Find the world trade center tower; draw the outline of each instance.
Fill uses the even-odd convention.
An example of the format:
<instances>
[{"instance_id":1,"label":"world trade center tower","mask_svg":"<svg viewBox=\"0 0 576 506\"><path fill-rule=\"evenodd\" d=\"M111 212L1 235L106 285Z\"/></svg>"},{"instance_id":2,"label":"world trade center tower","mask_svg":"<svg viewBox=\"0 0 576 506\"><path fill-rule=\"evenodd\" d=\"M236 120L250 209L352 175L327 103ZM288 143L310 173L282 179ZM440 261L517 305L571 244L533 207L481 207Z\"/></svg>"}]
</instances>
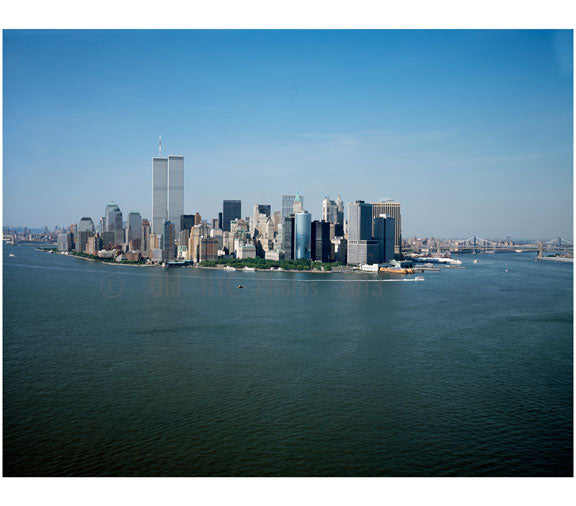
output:
<instances>
[{"instance_id":1,"label":"world trade center tower","mask_svg":"<svg viewBox=\"0 0 576 506\"><path fill-rule=\"evenodd\" d=\"M183 156L177 155L170 155L166 157L159 156L152 159L153 184L152 199L152 228L151 232L158 235L162 235L164 231L164 223L167 221L174 223L176 230L180 230L180 217L183 213L184 187L184 160Z\"/></svg>"}]
</instances>

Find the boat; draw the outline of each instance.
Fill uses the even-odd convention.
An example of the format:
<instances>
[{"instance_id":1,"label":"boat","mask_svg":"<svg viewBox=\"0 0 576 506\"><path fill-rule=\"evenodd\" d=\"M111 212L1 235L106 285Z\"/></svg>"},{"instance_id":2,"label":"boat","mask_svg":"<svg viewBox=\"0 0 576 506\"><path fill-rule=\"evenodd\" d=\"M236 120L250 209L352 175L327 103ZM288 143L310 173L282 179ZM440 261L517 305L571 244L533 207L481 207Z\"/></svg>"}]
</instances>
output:
<instances>
[{"instance_id":1,"label":"boat","mask_svg":"<svg viewBox=\"0 0 576 506\"><path fill-rule=\"evenodd\" d=\"M15 257L15 255L11 253L10 252L9 257Z\"/></svg>"},{"instance_id":2,"label":"boat","mask_svg":"<svg viewBox=\"0 0 576 506\"><path fill-rule=\"evenodd\" d=\"M419 263L437 263L453 265L461 265L463 261L453 259L449 257L426 257L414 257L413 260Z\"/></svg>"},{"instance_id":3,"label":"boat","mask_svg":"<svg viewBox=\"0 0 576 506\"><path fill-rule=\"evenodd\" d=\"M394 274L412 274L414 273L414 269L408 268L386 267L380 267L379 272L389 273Z\"/></svg>"},{"instance_id":4,"label":"boat","mask_svg":"<svg viewBox=\"0 0 576 506\"><path fill-rule=\"evenodd\" d=\"M243 288L245 287L242 285L239 285L236 287L240 289Z\"/></svg>"},{"instance_id":5,"label":"boat","mask_svg":"<svg viewBox=\"0 0 576 506\"><path fill-rule=\"evenodd\" d=\"M521 253L524 251L520 249L516 249L515 252L517 253Z\"/></svg>"},{"instance_id":6,"label":"boat","mask_svg":"<svg viewBox=\"0 0 576 506\"><path fill-rule=\"evenodd\" d=\"M248 267L246 266L242 269L245 271L255 271L255 268L251 267Z\"/></svg>"},{"instance_id":7,"label":"boat","mask_svg":"<svg viewBox=\"0 0 576 506\"><path fill-rule=\"evenodd\" d=\"M229 266L227 266L223 269L226 271L236 271L236 268Z\"/></svg>"},{"instance_id":8,"label":"boat","mask_svg":"<svg viewBox=\"0 0 576 506\"><path fill-rule=\"evenodd\" d=\"M423 281L426 279L422 276L416 276L414 279L414 281Z\"/></svg>"},{"instance_id":9,"label":"boat","mask_svg":"<svg viewBox=\"0 0 576 506\"><path fill-rule=\"evenodd\" d=\"M479 263L478 262L478 259L474 259L473 262L475 264Z\"/></svg>"}]
</instances>

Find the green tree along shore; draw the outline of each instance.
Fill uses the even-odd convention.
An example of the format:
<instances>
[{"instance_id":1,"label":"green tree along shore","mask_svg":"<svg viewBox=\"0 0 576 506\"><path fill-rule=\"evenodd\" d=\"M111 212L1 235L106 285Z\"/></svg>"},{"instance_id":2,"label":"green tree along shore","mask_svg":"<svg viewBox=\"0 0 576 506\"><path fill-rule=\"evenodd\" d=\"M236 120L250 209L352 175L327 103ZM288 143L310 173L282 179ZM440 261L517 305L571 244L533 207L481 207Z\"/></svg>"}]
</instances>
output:
<instances>
[{"instance_id":1,"label":"green tree along shore","mask_svg":"<svg viewBox=\"0 0 576 506\"><path fill-rule=\"evenodd\" d=\"M215 267L219 265L231 266L237 268L250 267L260 269L281 268L287 270L322 270L329 271L333 268L342 265L338 262L329 263L315 262L303 259L297 260L284 260L278 261L259 258L250 258L246 259L223 259L199 262L200 267Z\"/></svg>"}]
</instances>

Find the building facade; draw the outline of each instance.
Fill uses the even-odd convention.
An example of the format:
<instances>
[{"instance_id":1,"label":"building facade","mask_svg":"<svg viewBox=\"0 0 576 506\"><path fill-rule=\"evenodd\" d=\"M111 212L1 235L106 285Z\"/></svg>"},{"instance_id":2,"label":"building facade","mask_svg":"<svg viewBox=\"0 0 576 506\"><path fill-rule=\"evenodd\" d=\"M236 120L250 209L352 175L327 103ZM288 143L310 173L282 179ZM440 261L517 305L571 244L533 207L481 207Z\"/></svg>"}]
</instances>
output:
<instances>
[{"instance_id":1,"label":"building facade","mask_svg":"<svg viewBox=\"0 0 576 506\"><path fill-rule=\"evenodd\" d=\"M395 222L394 249L396 255L401 253L402 240L401 219L401 211L399 202L389 201L382 201L372 204L372 213L374 218L384 214L389 217L394 218Z\"/></svg>"},{"instance_id":2,"label":"building facade","mask_svg":"<svg viewBox=\"0 0 576 506\"><path fill-rule=\"evenodd\" d=\"M134 239L138 239L142 240L142 219L140 213L134 212L130 212L128 216L127 226L126 231L126 242L129 243Z\"/></svg>"},{"instance_id":3,"label":"building facade","mask_svg":"<svg viewBox=\"0 0 576 506\"><path fill-rule=\"evenodd\" d=\"M222 231L230 231L230 223L232 220L241 219L241 200L223 200L222 226Z\"/></svg>"},{"instance_id":4,"label":"building facade","mask_svg":"<svg viewBox=\"0 0 576 506\"><path fill-rule=\"evenodd\" d=\"M295 259L311 259L311 214L305 211L295 213Z\"/></svg>"},{"instance_id":5,"label":"building facade","mask_svg":"<svg viewBox=\"0 0 576 506\"><path fill-rule=\"evenodd\" d=\"M293 214L293 207L294 203L295 195L283 195L282 198L282 218L286 218Z\"/></svg>"}]
</instances>

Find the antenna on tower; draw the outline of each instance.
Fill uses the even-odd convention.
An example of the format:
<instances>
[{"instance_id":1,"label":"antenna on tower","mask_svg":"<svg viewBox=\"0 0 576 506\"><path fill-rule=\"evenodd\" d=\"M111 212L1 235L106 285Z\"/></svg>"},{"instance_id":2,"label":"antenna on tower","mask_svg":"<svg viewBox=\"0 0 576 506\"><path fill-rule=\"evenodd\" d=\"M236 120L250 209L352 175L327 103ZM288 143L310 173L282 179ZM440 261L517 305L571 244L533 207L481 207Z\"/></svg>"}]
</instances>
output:
<instances>
[{"instance_id":1,"label":"antenna on tower","mask_svg":"<svg viewBox=\"0 0 576 506\"><path fill-rule=\"evenodd\" d=\"M161 133L159 136L159 155L161 158L162 154L162 148Z\"/></svg>"}]
</instances>

